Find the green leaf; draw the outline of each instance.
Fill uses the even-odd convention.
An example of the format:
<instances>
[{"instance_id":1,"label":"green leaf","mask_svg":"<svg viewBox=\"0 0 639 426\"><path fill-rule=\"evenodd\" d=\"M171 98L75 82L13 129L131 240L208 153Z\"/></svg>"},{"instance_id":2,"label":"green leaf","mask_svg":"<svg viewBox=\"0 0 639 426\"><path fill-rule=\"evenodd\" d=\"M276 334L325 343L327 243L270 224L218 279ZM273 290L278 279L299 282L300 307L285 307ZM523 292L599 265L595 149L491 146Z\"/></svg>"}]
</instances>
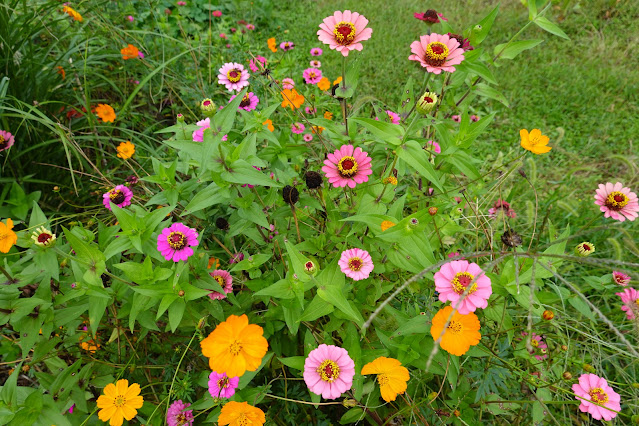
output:
<instances>
[{"instance_id":1,"label":"green leaf","mask_svg":"<svg viewBox=\"0 0 639 426\"><path fill-rule=\"evenodd\" d=\"M216 183L212 183L204 189L198 192L185 207L184 212L180 216L184 216L212 206L221 202L226 199L226 196L222 194L221 190Z\"/></svg>"},{"instance_id":2,"label":"green leaf","mask_svg":"<svg viewBox=\"0 0 639 426\"><path fill-rule=\"evenodd\" d=\"M248 89L244 89L241 93L237 94L236 97L214 116L212 126L222 135L226 134L232 129L234 121L238 111L238 108L242 100Z\"/></svg>"},{"instance_id":3,"label":"green leaf","mask_svg":"<svg viewBox=\"0 0 639 426\"><path fill-rule=\"evenodd\" d=\"M185 311L186 305L184 299L179 298L170 305L168 310L169 314L169 324L172 332L175 332L181 321Z\"/></svg>"},{"instance_id":4,"label":"green leaf","mask_svg":"<svg viewBox=\"0 0 639 426\"><path fill-rule=\"evenodd\" d=\"M255 202L253 202L249 208L242 208L238 210L238 215L242 218L250 221L264 228L269 228L269 224L266 215L263 210L262 207Z\"/></svg>"},{"instance_id":5,"label":"green leaf","mask_svg":"<svg viewBox=\"0 0 639 426\"><path fill-rule=\"evenodd\" d=\"M545 40L539 39L535 39L533 40L529 40L506 43L498 45L494 48L494 54L495 56L499 55L499 58L504 59L513 59L521 53L526 50L533 48L543 42Z\"/></svg>"},{"instance_id":6,"label":"green leaf","mask_svg":"<svg viewBox=\"0 0 639 426\"><path fill-rule=\"evenodd\" d=\"M437 187L440 191L445 192L439 180L438 176L428 158L426 153L416 141L411 140L397 148L396 152L400 159L401 159L414 169L423 177L427 179L431 182L433 186Z\"/></svg>"},{"instance_id":7,"label":"green leaf","mask_svg":"<svg viewBox=\"0 0 639 426\"><path fill-rule=\"evenodd\" d=\"M344 289L337 286L333 285L329 286L318 287L317 293L322 299L331 304L337 308L360 327L363 325L364 321L359 311L352 306L346 298Z\"/></svg>"},{"instance_id":8,"label":"green leaf","mask_svg":"<svg viewBox=\"0 0 639 426\"><path fill-rule=\"evenodd\" d=\"M404 132L404 130L402 126L395 124L388 123L367 118L350 118L349 122L358 124L365 128L380 139L383 142L387 142L393 145L400 145Z\"/></svg>"},{"instance_id":9,"label":"green leaf","mask_svg":"<svg viewBox=\"0 0 639 426\"><path fill-rule=\"evenodd\" d=\"M300 371L304 369L304 365L306 357L302 356L293 356L295 357L282 358L278 357L279 361L283 364L289 367Z\"/></svg>"},{"instance_id":10,"label":"green leaf","mask_svg":"<svg viewBox=\"0 0 639 426\"><path fill-rule=\"evenodd\" d=\"M270 187L282 187L283 185L275 180L271 180L267 175L257 170L251 165L244 160L240 159L231 164L230 167L231 171L225 171L221 173L221 178L228 182L243 184L260 185Z\"/></svg>"},{"instance_id":11,"label":"green leaf","mask_svg":"<svg viewBox=\"0 0 639 426\"><path fill-rule=\"evenodd\" d=\"M89 297L89 319L90 323L91 331L94 336L97 335L97 331L99 327L100 322L105 313L106 308L111 302L111 297L103 293L97 291L97 289L86 293L90 296L99 296L97 297Z\"/></svg>"},{"instance_id":12,"label":"green leaf","mask_svg":"<svg viewBox=\"0 0 639 426\"><path fill-rule=\"evenodd\" d=\"M593 321L597 320L591 309L579 296L575 295L575 296L569 298L568 301L573 307L583 315Z\"/></svg>"},{"instance_id":13,"label":"green leaf","mask_svg":"<svg viewBox=\"0 0 639 426\"><path fill-rule=\"evenodd\" d=\"M477 61L463 61L462 63L456 66L457 70L476 74L477 75L490 83L494 84L498 84L492 72L484 63Z\"/></svg>"},{"instance_id":14,"label":"green leaf","mask_svg":"<svg viewBox=\"0 0 639 426\"><path fill-rule=\"evenodd\" d=\"M489 32L492 27L499 10L499 4L485 17L474 27L469 38L470 44L476 47L487 37Z\"/></svg>"},{"instance_id":15,"label":"green leaf","mask_svg":"<svg viewBox=\"0 0 639 426\"><path fill-rule=\"evenodd\" d=\"M537 26L550 33L558 36L567 40L571 40L570 39L559 26L542 16L537 16L533 21Z\"/></svg>"},{"instance_id":16,"label":"green leaf","mask_svg":"<svg viewBox=\"0 0 639 426\"><path fill-rule=\"evenodd\" d=\"M298 321L308 321L312 322L323 316L327 315L334 311L333 305L325 301L320 297L316 295L310 303L306 308L300 317Z\"/></svg>"},{"instance_id":17,"label":"green leaf","mask_svg":"<svg viewBox=\"0 0 639 426\"><path fill-rule=\"evenodd\" d=\"M29 228L31 231L35 231L36 227L43 226L48 227L48 220L38 205L36 201L33 201L32 206L32 210L29 223Z\"/></svg>"},{"instance_id":18,"label":"green leaf","mask_svg":"<svg viewBox=\"0 0 639 426\"><path fill-rule=\"evenodd\" d=\"M289 279L282 279L274 284L259 291L253 294L253 296L268 296L277 298L282 299L293 299L295 296L293 291L292 284Z\"/></svg>"},{"instance_id":19,"label":"green leaf","mask_svg":"<svg viewBox=\"0 0 639 426\"><path fill-rule=\"evenodd\" d=\"M475 93L481 96L497 100L498 101L507 107L509 106L509 103L505 96L499 91L492 87L482 83L477 84L473 90Z\"/></svg>"},{"instance_id":20,"label":"green leaf","mask_svg":"<svg viewBox=\"0 0 639 426\"><path fill-rule=\"evenodd\" d=\"M72 232L63 227L62 228L67 240L75 252L79 260L83 261L83 265L82 269L86 271L82 277L88 284L101 287L103 286L102 281L100 277L106 269L105 258L103 253L96 247L83 241Z\"/></svg>"}]
</instances>

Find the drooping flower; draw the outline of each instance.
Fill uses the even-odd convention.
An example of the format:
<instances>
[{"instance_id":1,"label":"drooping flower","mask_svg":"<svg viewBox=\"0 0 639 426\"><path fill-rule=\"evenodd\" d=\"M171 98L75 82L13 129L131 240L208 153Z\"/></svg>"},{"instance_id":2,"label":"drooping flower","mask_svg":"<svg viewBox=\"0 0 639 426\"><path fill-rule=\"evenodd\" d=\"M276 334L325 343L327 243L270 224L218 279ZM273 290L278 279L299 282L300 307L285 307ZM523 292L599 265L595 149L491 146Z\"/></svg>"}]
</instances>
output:
<instances>
[{"instance_id":1,"label":"drooping flower","mask_svg":"<svg viewBox=\"0 0 639 426\"><path fill-rule=\"evenodd\" d=\"M249 62L249 67L252 72L257 72L266 67L267 59L262 56L258 55L254 58L256 59L251 59ZM258 64L260 64L260 67L258 67Z\"/></svg>"},{"instance_id":2,"label":"drooping flower","mask_svg":"<svg viewBox=\"0 0 639 426\"><path fill-rule=\"evenodd\" d=\"M259 325L250 324L246 315L238 316L230 315L227 320L221 323L201 342L202 354L209 358L209 365L212 370L218 373L225 373L230 377L241 376L247 371L256 371L268 349L268 342L263 336L263 329Z\"/></svg>"},{"instance_id":3,"label":"drooping flower","mask_svg":"<svg viewBox=\"0 0 639 426\"><path fill-rule=\"evenodd\" d=\"M242 402L230 401L222 407L218 420L218 426L263 426L266 421L265 413L260 409L251 405L246 402Z\"/></svg>"},{"instance_id":4,"label":"drooping flower","mask_svg":"<svg viewBox=\"0 0 639 426\"><path fill-rule=\"evenodd\" d=\"M621 299L622 303L624 304L621 308L626 314L628 319L633 320L639 313L639 292L633 288L627 288L622 292L614 294L618 295Z\"/></svg>"},{"instance_id":5,"label":"drooping flower","mask_svg":"<svg viewBox=\"0 0 639 426\"><path fill-rule=\"evenodd\" d=\"M95 111L98 117L104 121L102 122L114 122L116 115L113 108L110 105L106 104L98 104L98 105L95 109Z\"/></svg>"},{"instance_id":6,"label":"drooping flower","mask_svg":"<svg viewBox=\"0 0 639 426\"><path fill-rule=\"evenodd\" d=\"M604 217L609 217L622 222L626 220L633 221L637 218L639 211L639 201L636 194L627 187L624 187L622 183L618 182L614 184L609 183L599 185L595 195L595 204L600 205L600 211L605 212Z\"/></svg>"},{"instance_id":7,"label":"drooping flower","mask_svg":"<svg viewBox=\"0 0 639 426\"><path fill-rule=\"evenodd\" d=\"M230 377L225 373L218 373L214 371L209 375L208 386L209 392L213 398L230 398L234 395L239 383L239 377Z\"/></svg>"},{"instance_id":8,"label":"drooping flower","mask_svg":"<svg viewBox=\"0 0 639 426\"><path fill-rule=\"evenodd\" d=\"M431 140L429 140L426 145L426 149L436 155L441 153L441 149L440 145L436 142Z\"/></svg>"},{"instance_id":9,"label":"drooping flower","mask_svg":"<svg viewBox=\"0 0 639 426\"><path fill-rule=\"evenodd\" d=\"M630 283L631 279L632 278L628 275L622 272L618 271L613 271L612 275L613 279L613 282L617 284L622 286L626 286Z\"/></svg>"},{"instance_id":10,"label":"drooping flower","mask_svg":"<svg viewBox=\"0 0 639 426\"><path fill-rule=\"evenodd\" d=\"M520 142L521 147L535 154L543 154L548 152L553 148L548 146L547 147L549 140L548 136L543 135L539 129L533 129L530 133L525 129L521 129L520 132L521 141Z\"/></svg>"},{"instance_id":11,"label":"drooping flower","mask_svg":"<svg viewBox=\"0 0 639 426\"><path fill-rule=\"evenodd\" d=\"M13 146L15 139L13 135L9 132L8 131L0 130L0 152L8 149L12 146Z\"/></svg>"},{"instance_id":12,"label":"drooping flower","mask_svg":"<svg viewBox=\"0 0 639 426\"><path fill-rule=\"evenodd\" d=\"M69 6L65 5L63 8L63 13L65 13L72 17L74 21L78 21L82 23L83 19L82 15Z\"/></svg>"},{"instance_id":13,"label":"drooping flower","mask_svg":"<svg viewBox=\"0 0 639 426\"><path fill-rule=\"evenodd\" d=\"M435 74L439 74L443 71L452 72L456 71L454 65L460 64L464 59L464 50L459 45L459 41L452 39L447 35L433 34L420 36L420 40L412 42L410 47L413 54L409 56L409 60L418 61L427 71Z\"/></svg>"},{"instance_id":14,"label":"drooping flower","mask_svg":"<svg viewBox=\"0 0 639 426\"><path fill-rule=\"evenodd\" d=\"M428 24L440 23L440 18L442 18L442 20L447 21L447 19L443 17L442 13L437 13L436 10L430 9L423 13L414 13L414 17L427 23Z\"/></svg>"},{"instance_id":15,"label":"drooping flower","mask_svg":"<svg viewBox=\"0 0 639 426\"><path fill-rule=\"evenodd\" d=\"M277 48L276 39L274 38L269 38L267 41L268 47L273 53L277 52Z\"/></svg>"},{"instance_id":16,"label":"drooping flower","mask_svg":"<svg viewBox=\"0 0 639 426\"><path fill-rule=\"evenodd\" d=\"M399 124L400 122L400 118L398 114L393 112L389 110L387 110L385 111L389 118L392 124Z\"/></svg>"},{"instance_id":17,"label":"drooping flower","mask_svg":"<svg viewBox=\"0 0 639 426\"><path fill-rule=\"evenodd\" d=\"M382 232L396 225L394 222L386 220L382 221L381 225L380 225Z\"/></svg>"},{"instance_id":18,"label":"drooping flower","mask_svg":"<svg viewBox=\"0 0 639 426\"><path fill-rule=\"evenodd\" d=\"M610 387L605 379L593 374L582 374L579 378L579 383L572 385L572 389L575 394L576 399L581 402L579 408L581 412L588 413L595 419L608 421L617 416L617 412L621 410L620 403L620 396Z\"/></svg>"},{"instance_id":19,"label":"drooping flower","mask_svg":"<svg viewBox=\"0 0 639 426\"><path fill-rule=\"evenodd\" d=\"M547 344L543 341L543 337L532 332L531 342L530 343L533 348L533 352L532 353L536 359L540 361L544 359L548 358L547 349L548 348ZM526 336L529 334L526 332L522 332L522 336Z\"/></svg>"},{"instance_id":20,"label":"drooping flower","mask_svg":"<svg viewBox=\"0 0 639 426\"><path fill-rule=\"evenodd\" d=\"M304 134L303 138L305 142L311 142L313 139L313 135L309 133L305 134Z\"/></svg>"},{"instance_id":21,"label":"drooping flower","mask_svg":"<svg viewBox=\"0 0 639 426\"><path fill-rule=\"evenodd\" d=\"M285 42L280 43L280 48L285 51L287 51L292 50L295 46L296 45L292 42L289 41Z\"/></svg>"},{"instance_id":22,"label":"drooping flower","mask_svg":"<svg viewBox=\"0 0 639 426\"><path fill-rule=\"evenodd\" d=\"M318 69L314 68L309 68L304 70L303 75L304 80L308 84L317 84L322 78L322 71Z\"/></svg>"},{"instance_id":23,"label":"drooping flower","mask_svg":"<svg viewBox=\"0 0 639 426\"><path fill-rule=\"evenodd\" d=\"M125 141L125 142L120 143L118 147L116 148L117 152L117 157L123 159L128 159L132 157L134 155L135 151L135 145L129 141Z\"/></svg>"},{"instance_id":24,"label":"drooping flower","mask_svg":"<svg viewBox=\"0 0 639 426\"><path fill-rule=\"evenodd\" d=\"M437 102L438 98L437 93L427 91L422 95L417 103L416 108L417 112L422 113L420 114L427 115L433 109Z\"/></svg>"},{"instance_id":25,"label":"drooping flower","mask_svg":"<svg viewBox=\"0 0 639 426\"><path fill-rule=\"evenodd\" d=\"M367 27L368 21L364 16L346 9L345 11L335 11L334 14L324 19L322 23L318 26L321 28L317 32L319 40L329 45L330 49L340 51L343 56L347 56L351 50L356 50L361 51L363 48L361 42L369 39L372 34L372 29Z\"/></svg>"},{"instance_id":26,"label":"drooping flower","mask_svg":"<svg viewBox=\"0 0 639 426\"><path fill-rule=\"evenodd\" d=\"M172 260L175 262L182 260L186 261L194 253L192 247L197 246L199 243L197 239L199 235L195 230L186 226L182 223L177 222L171 225L170 227L164 228L157 238L157 249L167 261Z\"/></svg>"},{"instance_id":27,"label":"drooping flower","mask_svg":"<svg viewBox=\"0 0 639 426\"><path fill-rule=\"evenodd\" d=\"M271 132L275 131L274 130L274 127L271 119L266 119L262 124L267 126L268 130Z\"/></svg>"},{"instance_id":28,"label":"drooping flower","mask_svg":"<svg viewBox=\"0 0 639 426\"><path fill-rule=\"evenodd\" d=\"M239 91L249 85L248 78L249 80L249 74L241 64L231 62L223 65L219 70L218 79L218 83L225 86L228 91Z\"/></svg>"},{"instance_id":29,"label":"drooping flower","mask_svg":"<svg viewBox=\"0 0 639 426\"><path fill-rule=\"evenodd\" d=\"M320 90L325 91L329 90L331 87L331 83L329 79L325 77L321 77L323 78L317 83L317 86ZM329 113L330 115L330 112L326 111L328 112L325 112L325 119L326 117L326 113ZM332 113L331 116L332 118Z\"/></svg>"},{"instance_id":30,"label":"drooping flower","mask_svg":"<svg viewBox=\"0 0 639 426\"><path fill-rule=\"evenodd\" d=\"M14 225L11 218L7 218L5 223L0 221L0 252L4 253L8 253L12 246L17 243L17 234L12 230Z\"/></svg>"},{"instance_id":31,"label":"drooping flower","mask_svg":"<svg viewBox=\"0 0 639 426\"><path fill-rule=\"evenodd\" d=\"M434 340L439 339L443 332L440 343L441 348L453 355L460 356L464 354L473 346L477 345L481 339L480 328L480 323L476 315L472 312L466 315L463 315L456 311L449 305L438 311L432 320L432 326L430 332ZM452 316L445 330L444 327L452 312Z\"/></svg>"},{"instance_id":32,"label":"drooping flower","mask_svg":"<svg viewBox=\"0 0 639 426\"><path fill-rule=\"evenodd\" d=\"M468 39L460 35L452 33L447 33L448 36L458 41L461 47L464 51L474 50L474 47L470 45L470 43Z\"/></svg>"},{"instance_id":33,"label":"drooping flower","mask_svg":"<svg viewBox=\"0 0 639 426\"><path fill-rule=\"evenodd\" d=\"M301 123L297 122L291 125L291 131L296 134L301 134L304 132L305 128L305 126Z\"/></svg>"},{"instance_id":34,"label":"drooping flower","mask_svg":"<svg viewBox=\"0 0 639 426\"><path fill-rule=\"evenodd\" d=\"M334 399L339 398L341 394L351 389L353 378L355 373L354 362L350 357L345 349L332 345L321 344L319 347L310 352L305 361L303 376L306 384L311 392L326 399Z\"/></svg>"},{"instance_id":35,"label":"drooping flower","mask_svg":"<svg viewBox=\"0 0 639 426\"><path fill-rule=\"evenodd\" d=\"M575 247L575 251L578 256L584 257L588 256L595 252L595 245L589 242L582 242Z\"/></svg>"},{"instance_id":36,"label":"drooping flower","mask_svg":"<svg viewBox=\"0 0 639 426\"><path fill-rule=\"evenodd\" d=\"M323 52L321 48L311 48L310 51L311 56L321 56Z\"/></svg>"},{"instance_id":37,"label":"drooping flower","mask_svg":"<svg viewBox=\"0 0 639 426\"><path fill-rule=\"evenodd\" d=\"M402 394L407 390L407 382L410 378L408 369L402 366L399 360L392 358L380 357L365 365L361 372L362 375L377 374L377 382L379 383L382 398L387 402L395 401L397 395Z\"/></svg>"},{"instance_id":38,"label":"drooping flower","mask_svg":"<svg viewBox=\"0 0 639 426\"><path fill-rule=\"evenodd\" d=\"M177 400L172 403L167 411L167 417L166 419L168 426L189 426L193 425L194 419L193 410L185 410L192 404L188 403L184 403L182 400ZM186 3L184 2L177 2L180 3Z\"/></svg>"},{"instance_id":39,"label":"drooping flower","mask_svg":"<svg viewBox=\"0 0 639 426\"><path fill-rule=\"evenodd\" d=\"M98 413L98 418L104 422L109 421L110 426L121 426L125 418L128 421L133 419L137 414L137 409L141 408L143 404L143 397L140 395L141 389L138 383L133 383L130 387L127 379L118 380L116 384L109 383L104 389L97 401L97 406L100 410Z\"/></svg>"},{"instance_id":40,"label":"drooping flower","mask_svg":"<svg viewBox=\"0 0 639 426\"><path fill-rule=\"evenodd\" d=\"M281 93L283 100L281 106L285 108L289 106L294 110L295 109L300 108L303 103L305 99L303 95L299 94L295 89L284 89Z\"/></svg>"},{"instance_id":41,"label":"drooping flower","mask_svg":"<svg viewBox=\"0 0 639 426\"><path fill-rule=\"evenodd\" d=\"M489 215L493 218L497 218L501 215L511 218L516 218L516 212L511 208L509 203L501 199L499 199L494 203L493 207L488 210Z\"/></svg>"},{"instance_id":42,"label":"drooping flower","mask_svg":"<svg viewBox=\"0 0 639 426\"><path fill-rule=\"evenodd\" d=\"M293 79L291 78L284 78L282 81L282 86L286 91L286 89L290 90L294 88L295 87L295 83Z\"/></svg>"},{"instance_id":43,"label":"drooping flower","mask_svg":"<svg viewBox=\"0 0 639 426\"><path fill-rule=\"evenodd\" d=\"M121 49L122 59L125 60L138 58L139 50L138 48L131 44L128 44L126 47Z\"/></svg>"},{"instance_id":44,"label":"drooping flower","mask_svg":"<svg viewBox=\"0 0 639 426\"><path fill-rule=\"evenodd\" d=\"M357 248L353 248L342 252L340 259L338 263L342 272L347 276L356 281L362 280L368 278L374 267L372 259L370 255L367 251Z\"/></svg>"},{"instance_id":45,"label":"drooping flower","mask_svg":"<svg viewBox=\"0 0 639 426\"><path fill-rule=\"evenodd\" d=\"M482 270L477 264L469 262L465 260L456 260L444 264L434 276L436 290L439 294L439 300L444 303L450 301L452 306L462 315L473 312L478 308L486 308L488 299L492 293L491 279L484 274ZM462 301L458 304L459 300L470 285L470 288Z\"/></svg>"},{"instance_id":46,"label":"drooping flower","mask_svg":"<svg viewBox=\"0 0 639 426\"><path fill-rule=\"evenodd\" d=\"M360 148L354 148L353 145L343 145L340 149L328 154L327 158L324 162L322 169L331 184L335 187L344 187L348 185L352 189L357 185L368 181L369 177L372 173L371 160L367 153Z\"/></svg>"},{"instance_id":47,"label":"drooping flower","mask_svg":"<svg viewBox=\"0 0 639 426\"><path fill-rule=\"evenodd\" d=\"M220 300L226 298L226 294L231 293L232 291L232 287L233 279L229 272L222 270L216 269L208 274L223 288L224 293L214 291L207 296L213 300Z\"/></svg>"},{"instance_id":48,"label":"drooping flower","mask_svg":"<svg viewBox=\"0 0 639 426\"><path fill-rule=\"evenodd\" d=\"M43 248L50 247L54 245L56 241L56 235L49 230L41 226L34 231L33 232L31 237L35 244L36 245Z\"/></svg>"},{"instance_id":49,"label":"drooping flower","mask_svg":"<svg viewBox=\"0 0 639 426\"><path fill-rule=\"evenodd\" d=\"M237 109L243 109L247 111L251 111L256 109L257 104L259 103L259 98L252 92L247 92L242 99ZM229 100L229 104L236 96L237 95L233 95Z\"/></svg>"},{"instance_id":50,"label":"drooping flower","mask_svg":"<svg viewBox=\"0 0 639 426\"><path fill-rule=\"evenodd\" d=\"M123 208L131 204L131 200L133 195L132 191L127 187L123 185L118 185L111 190L103 194L103 204L107 209L111 210L111 202L121 208Z\"/></svg>"}]
</instances>

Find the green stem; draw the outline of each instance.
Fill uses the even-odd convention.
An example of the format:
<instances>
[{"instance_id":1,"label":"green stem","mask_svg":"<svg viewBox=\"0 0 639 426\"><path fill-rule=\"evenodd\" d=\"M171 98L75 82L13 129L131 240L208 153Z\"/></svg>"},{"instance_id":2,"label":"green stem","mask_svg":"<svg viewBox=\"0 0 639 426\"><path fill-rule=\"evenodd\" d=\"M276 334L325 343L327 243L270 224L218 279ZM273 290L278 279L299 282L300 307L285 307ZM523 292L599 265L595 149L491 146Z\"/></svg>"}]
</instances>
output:
<instances>
[{"instance_id":1,"label":"green stem","mask_svg":"<svg viewBox=\"0 0 639 426\"><path fill-rule=\"evenodd\" d=\"M0 266L0 272L2 272L8 279L10 283L14 283L15 281L13 277L3 268L5 267Z\"/></svg>"},{"instance_id":2,"label":"green stem","mask_svg":"<svg viewBox=\"0 0 639 426\"><path fill-rule=\"evenodd\" d=\"M173 387L182 362L191 345L197 334L197 330L193 335L181 357L173 377L167 398L167 412L168 414L169 405ZM153 415L148 419L150 424L150 420Z\"/></svg>"}]
</instances>

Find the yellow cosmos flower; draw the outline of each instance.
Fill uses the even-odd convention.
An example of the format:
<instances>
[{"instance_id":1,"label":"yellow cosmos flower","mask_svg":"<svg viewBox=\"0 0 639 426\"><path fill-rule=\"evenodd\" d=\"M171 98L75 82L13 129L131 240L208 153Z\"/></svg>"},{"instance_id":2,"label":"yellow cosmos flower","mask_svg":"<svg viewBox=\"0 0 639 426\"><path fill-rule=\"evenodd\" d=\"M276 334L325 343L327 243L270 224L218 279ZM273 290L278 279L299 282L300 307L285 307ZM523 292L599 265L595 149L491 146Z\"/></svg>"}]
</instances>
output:
<instances>
[{"instance_id":1,"label":"yellow cosmos flower","mask_svg":"<svg viewBox=\"0 0 639 426\"><path fill-rule=\"evenodd\" d=\"M377 380L380 386L381 396L387 403L395 400L398 394L402 394L406 391L409 378L409 373L407 369L401 365L399 361L392 358L380 357L365 365L361 372L362 375L377 374Z\"/></svg>"},{"instance_id":2,"label":"yellow cosmos flower","mask_svg":"<svg viewBox=\"0 0 639 426\"><path fill-rule=\"evenodd\" d=\"M326 91L330 89L331 88L331 84L329 79L325 77L323 77L317 84L318 88L323 91Z\"/></svg>"},{"instance_id":3,"label":"yellow cosmos flower","mask_svg":"<svg viewBox=\"0 0 639 426\"><path fill-rule=\"evenodd\" d=\"M66 13L76 21L82 22L83 20L82 15L70 7L68 6L64 6L63 9L63 13Z\"/></svg>"},{"instance_id":4,"label":"yellow cosmos flower","mask_svg":"<svg viewBox=\"0 0 639 426\"><path fill-rule=\"evenodd\" d=\"M260 409L251 405L246 402L242 402L230 401L223 406L218 419L218 425L223 426L229 425L230 426L262 426L266 421L264 412Z\"/></svg>"},{"instance_id":5,"label":"yellow cosmos flower","mask_svg":"<svg viewBox=\"0 0 639 426\"><path fill-rule=\"evenodd\" d=\"M437 312L432 321L432 326L430 332L434 340L438 339L443 331L444 333L441 339L440 344L441 348L454 355L460 356L464 354L473 346L478 344L481 338L481 334L479 333L480 323L477 316L473 313L463 315L453 310L452 306L449 305ZM453 313L448 326L445 331L444 326L451 313Z\"/></svg>"},{"instance_id":6,"label":"yellow cosmos flower","mask_svg":"<svg viewBox=\"0 0 639 426\"><path fill-rule=\"evenodd\" d=\"M143 398L140 394L141 390L139 384L135 383L129 386L128 380L118 380L117 384L108 384L104 389L104 394L99 397L97 401L97 407L101 409L98 413L98 418L104 422L109 421L110 426L121 426L124 419L129 420L133 419L137 413L137 409L141 408L143 404Z\"/></svg>"},{"instance_id":7,"label":"yellow cosmos flower","mask_svg":"<svg viewBox=\"0 0 639 426\"><path fill-rule=\"evenodd\" d=\"M294 89L284 89L281 93L283 98L283 102L282 102L281 106L285 108L289 106L294 110L301 107L305 100L304 96L300 94Z\"/></svg>"},{"instance_id":8,"label":"yellow cosmos flower","mask_svg":"<svg viewBox=\"0 0 639 426\"><path fill-rule=\"evenodd\" d=\"M13 222L11 218L7 218L6 223L0 221L0 252L4 253L8 253L12 246L16 244L17 240L17 235L13 230Z\"/></svg>"},{"instance_id":9,"label":"yellow cosmos flower","mask_svg":"<svg viewBox=\"0 0 639 426\"><path fill-rule=\"evenodd\" d=\"M521 129L520 132L521 141L520 143L523 148L536 154L541 154L549 152L552 148L548 146L549 138L541 133L540 129L533 129L530 133L525 129Z\"/></svg>"},{"instance_id":10,"label":"yellow cosmos flower","mask_svg":"<svg viewBox=\"0 0 639 426\"><path fill-rule=\"evenodd\" d=\"M135 145L130 142L131 141L121 142L120 145L116 148L117 150L117 156L118 158L127 159L131 158L135 152Z\"/></svg>"}]
</instances>

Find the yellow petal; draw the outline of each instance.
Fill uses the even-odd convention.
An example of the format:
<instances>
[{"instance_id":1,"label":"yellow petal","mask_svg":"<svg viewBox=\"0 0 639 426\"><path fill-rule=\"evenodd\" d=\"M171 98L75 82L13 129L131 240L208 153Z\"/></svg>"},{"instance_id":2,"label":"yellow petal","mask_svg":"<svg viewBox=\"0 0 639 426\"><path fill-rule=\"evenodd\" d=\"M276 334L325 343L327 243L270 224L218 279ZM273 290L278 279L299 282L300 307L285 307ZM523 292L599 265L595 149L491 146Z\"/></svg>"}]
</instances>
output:
<instances>
[{"instance_id":1,"label":"yellow petal","mask_svg":"<svg viewBox=\"0 0 639 426\"><path fill-rule=\"evenodd\" d=\"M104 422L108 421L113 415L117 409L118 408L113 405L104 408L99 411L98 414L99 419L103 421Z\"/></svg>"},{"instance_id":2,"label":"yellow petal","mask_svg":"<svg viewBox=\"0 0 639 426\"><path fill-rule=\"evenodd\" d=\"M129 387L128 380L124 379L118 380L116 385L117 391L117 395L126 395L127 392Z\"/></svg>"},{"instance_id":3,"label":"yellow petal","mask_svg":"<svg viewBox=\"0 0 639 426\"><path fill-rule=\"evenodd\" d=\"M104 395L114 400L117 395L117 390L115 385L111 383L109 383L104 389L103 391Z\"/></svg>"},{"instance_id":4,"label":"yellow petal","mask_svg":"<svg viewBox=\"0 0 639 426\"><path fill-rule=\"evenodd\" d=\"M139 384L135 383L133 383L126 391L124 395L127 400L131 399L139 395L141 391Z\"/></svg>"},{"instance_id":5,"label":"yellow petal","mask_svg":"<svg viewBox=\"0 0 639 426\"><path fill-rule=\"evenodd\" d=\"M121 409L123 415L126 420L130 420L134 418L136 416L137 412L137 411L127 404L127 405L122 406Z\"/></svg>"}]
</instances>

